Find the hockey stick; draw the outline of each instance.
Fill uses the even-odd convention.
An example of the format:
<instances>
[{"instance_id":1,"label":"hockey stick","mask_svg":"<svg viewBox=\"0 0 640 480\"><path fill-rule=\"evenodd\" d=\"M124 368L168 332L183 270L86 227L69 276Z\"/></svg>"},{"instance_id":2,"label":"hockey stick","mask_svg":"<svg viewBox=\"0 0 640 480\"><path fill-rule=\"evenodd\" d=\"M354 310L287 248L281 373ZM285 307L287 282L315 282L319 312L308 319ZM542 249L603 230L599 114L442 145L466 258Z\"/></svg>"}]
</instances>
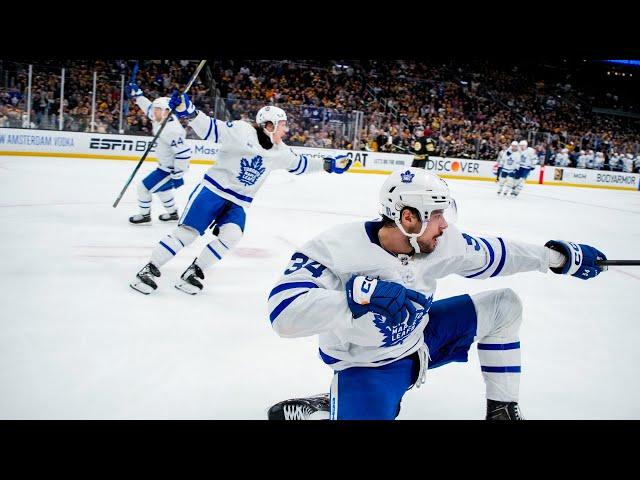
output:
<instances>
[{"instance_id":1,"label":"hockey stick","mask_svg":"<svg viewBox=\"0 0 640 480\"><path fill-rule=\"evenodd\" d=\"M163 130L174 111L172 108L170 112L161 124L159 129L150 143L149 143L145 152L132 173L126 183L113 205L113 208L116 208L140 167ZM206 62L206 60L201 60L195 71L187 84L180 94L183 94L188 91Z\"/></svg>"},{"instance_id":2,"label":"hockey stick","mask_svg":"<svg viewBox=\"0 0 640 480\"><path fill-rule=\"evenodd\" d=\"M640 260L597 260L595 265L602 266L640 266Z\"/></svg>"}]
</instances>

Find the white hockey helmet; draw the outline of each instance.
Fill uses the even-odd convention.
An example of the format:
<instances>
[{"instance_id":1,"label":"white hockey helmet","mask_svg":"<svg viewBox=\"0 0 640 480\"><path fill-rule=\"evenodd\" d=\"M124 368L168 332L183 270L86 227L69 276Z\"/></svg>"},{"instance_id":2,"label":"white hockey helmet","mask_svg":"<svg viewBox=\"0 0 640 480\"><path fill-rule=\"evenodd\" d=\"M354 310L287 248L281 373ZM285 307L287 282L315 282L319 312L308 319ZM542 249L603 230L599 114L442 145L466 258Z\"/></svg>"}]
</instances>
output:
<instances>
[{"instance_id":1,"label":"white hockey helmet","mask_svg":"<svg viewBox=\"0 0 640 480\"><path fill-rule=\"evenodd\" d=\"M274 106L265 106L260 109L256 115L256 123L260 126L264 127L267 122L271 122L274 126L274 127L278 125L278 122L282 120L287 121L287 116L285 111L278 107Z\"/></svg>"},{"instance_id":2,"label":"white hockey helmet","mask_svg":"<svg viewBox=\"0 0 640 480\"><path fill-rule=\"evenodd\" d=\"M521 147L526 147L528 146L528 142L526 140L522 140L517 144Z\"/></svg>"},{"instance_id":3,"label":"white hockey helmet","mask_svg":"<svg viewBox=\"0 0 640 480\"><path fill-rule=\"evenodd\" d=\"M409 238L409 241L416 253L421 253L417 240L425 231L432 212L442 210L445 215L447 222L455 222L457 217L457 209L456 202L451 196L448 186L445 181L435 174L427 172L423 168L409 168L392 172L382 186L379 194L380 206L379 213L393 220L402 233ZM401 212L406 207L412 207L418 211L422 223L420 232L412 234L406 232L401 223Z\"/></svg>"},{"instance_id":4,"label":"white hockey helmet","mask_svg":"<svg viewBox=\"0 0 640 480\"><path fill-rule=\"evenodd\" d=\"M518 145L518 142L514 140L515 141L512 141L510 145L512 147L516 147L517 149Z\"/></svg>"},{"instance_id":5,"label":"white hockey helmet","mask_svg":"<svg viewBox=\"0 0 640 480\"><path fill-rule=\"evenodd\" d=\"M152 101L152 108L158 108L162 109L171 110L169 103L170 98L168 97L159 97Z\"/></svg>"}]
</instances>

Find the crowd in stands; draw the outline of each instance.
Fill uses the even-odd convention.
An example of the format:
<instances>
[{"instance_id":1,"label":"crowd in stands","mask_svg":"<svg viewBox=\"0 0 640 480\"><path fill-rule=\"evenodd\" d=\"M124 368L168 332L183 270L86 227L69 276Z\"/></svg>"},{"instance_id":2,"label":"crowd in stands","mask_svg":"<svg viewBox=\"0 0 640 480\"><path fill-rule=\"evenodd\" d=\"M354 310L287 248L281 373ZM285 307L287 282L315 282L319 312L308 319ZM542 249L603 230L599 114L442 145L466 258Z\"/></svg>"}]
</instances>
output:
<instances>
[{"instance_id":1,"label":"crowd in stands","mask_svg":"<svg viewBox=\"0 0 640 480\"><path fill-rule=\"evenodd\" d=\"M597 95L561 70L545 70L536 65L497 64L489 61L459 62L425 62L382 60L365 60L338 62L301 61L227 61L208 62L211 77L201 74L191 92L197 107L211 115L215 95L225 99L216 111L219 118L252 120L257 110L266 103L279 105L287 111L289 118L288 144L317 147L350 148L374 151L410 152L418 130L434 140L439 156L495 160L499 152L513 140L525 139L540 152L540 159L552 164L565 148L570 164L578 165L578 157L601 152L605 160L603 168L624 169L624 162L615 160L638 156L640 146L640 123L634 118L593 113L593 104L629 111L633 105L623 103L626 99L604 92ZM119 133L121 76L128 81L133 61L69 62L66 67L64 105L64 130L91 131L93 72L97 71L96 106L94 132ZM60 85L60 65L53 63L34 65L32 84L32 106L31 125L27 124L24 108L27 77L26 63L12 68L0 65L0 125L37 128L58 128ZM169 94L174 88L185 84L193 71L196 61L146 61L141 63L137 81L148 98ZM129 106L123 131L132 134L151 134L151 123L133 102L126 102Z\"/></svg>"},{"instance_id":2,"label":"crowd in stands","mask_svg":"<svg viewBox=\"0 0 640 480\"><path fill-rule=\"evenodd\" d=\"M0 127L59 129L60 100L62 77L61 67L65 66L63 112L63 130L85 132L94 131L99 133L122 133L151 135L151 123L134 102L128 102L125 97L122 132L120 132L120 120L122 80L129 82L133 62L124 60L91 62L74 60L61 65L59 61L40 61L32 66L32 93L30 126L25 108L27 96L28 63L1 62L0 71ZM146 61L141 64L136 80L142 86L144 94L151 99L167 94L177 87L187 82L193 70L193 60L172 61ZM202 111L209 112L208 98L208 89L200 78L192 88L194 99L199 99ZM92 130L93 78L96 71L96 91L94 124Z\"/></svg>"}]
</instances>

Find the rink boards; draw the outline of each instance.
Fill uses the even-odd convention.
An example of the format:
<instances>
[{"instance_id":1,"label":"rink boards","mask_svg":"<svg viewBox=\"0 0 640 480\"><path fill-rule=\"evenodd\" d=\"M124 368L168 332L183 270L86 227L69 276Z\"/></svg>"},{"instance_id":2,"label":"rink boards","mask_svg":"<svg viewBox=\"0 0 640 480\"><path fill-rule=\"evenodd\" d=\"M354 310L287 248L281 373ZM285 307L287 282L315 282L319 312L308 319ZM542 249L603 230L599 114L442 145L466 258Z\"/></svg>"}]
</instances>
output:
<instances>
[{"instance_id":1,"label":"rink boards","mask_svg":"<svg viewBox=\"0 0 640 480\"><path fill-rule=\"evenodd\" d=\"M0 128L0 155L120 160L138 161L152 139L147 136L117 135L112 134L6 128ZM529 175L527 183L640 191L640 174L547 166L543 167L537 166ZM410 167L414 156L408 154L301 147L293 147L296 152L320 158L327 155L334 156L341 154L347 155L354 161L349 173L387 174L394 170ZM426 169L446 178L487 181L495 181L494 162L484 160L432 157L427 160ZM208 141L188 139L187 143L193 148L192 164L214 164L218 145ZM155 161L152 147L148 161Z\"/></svg>"}]
</instances>

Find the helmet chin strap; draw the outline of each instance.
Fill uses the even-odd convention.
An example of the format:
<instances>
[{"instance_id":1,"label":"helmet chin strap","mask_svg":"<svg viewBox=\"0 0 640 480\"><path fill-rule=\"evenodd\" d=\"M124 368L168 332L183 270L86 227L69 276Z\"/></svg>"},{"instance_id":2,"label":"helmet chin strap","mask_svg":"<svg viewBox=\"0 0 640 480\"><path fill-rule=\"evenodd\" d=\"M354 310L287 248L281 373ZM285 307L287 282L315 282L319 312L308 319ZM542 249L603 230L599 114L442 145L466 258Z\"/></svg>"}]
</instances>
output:
<instances>
[{"instance_id":1,"label":"helmet chin strap","mask_svg":"<svg viewBox=\"0 0 640 480\"><path fill-rule=\"evenodd\" d=\"M271 140L272 144L276 145L277 143L275 142L273 137L275 133L275 128L273 132L269 132L266 128L267 127L263 127L263 131L266 133L270 140Z\"/></svg>"},{"instance_id":2,"label":"helmet chin strap","mask_svg":"<svg viewBox=\"0 0 640 480\"><path fill-rule=\"evenodd\" d=\"M397 226L404 235L408 237L410 245L411 245L416 253L421 253L421 251L417 240L425 231L427 226L427 222L423 220L420 232L416 234L411 234L406 231L397 217L395 220Z\"/></svg>"}]
</instances>

